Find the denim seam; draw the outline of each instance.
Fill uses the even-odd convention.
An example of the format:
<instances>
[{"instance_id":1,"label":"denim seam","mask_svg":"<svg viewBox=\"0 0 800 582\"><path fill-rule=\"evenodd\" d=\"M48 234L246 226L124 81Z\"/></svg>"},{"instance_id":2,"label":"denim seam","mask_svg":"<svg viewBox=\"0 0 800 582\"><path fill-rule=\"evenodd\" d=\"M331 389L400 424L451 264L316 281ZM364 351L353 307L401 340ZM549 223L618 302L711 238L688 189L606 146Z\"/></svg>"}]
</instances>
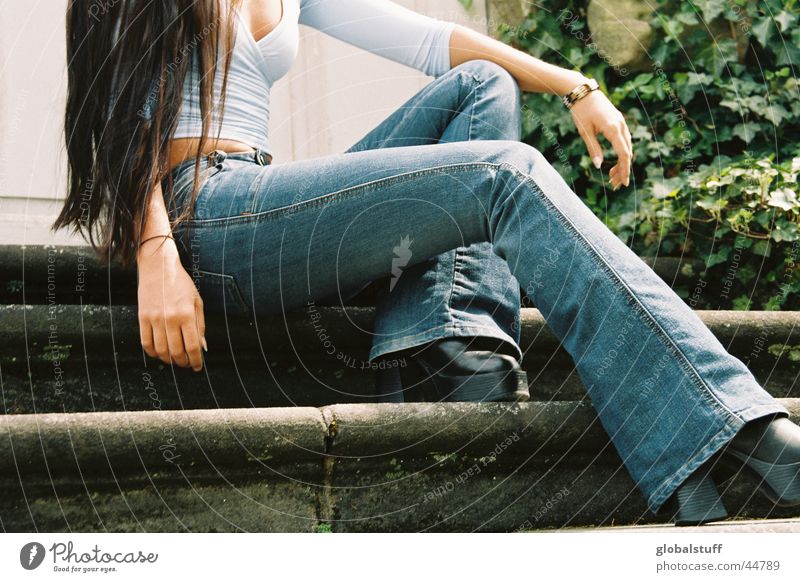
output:
<instances>
[{"instance_id":1,"label":"denim seam","mask_svg":"<svg viewBox=\"0 0 800 582\"><path fill-rule=\"evenodd\" d=\"M471 111L469 115L469 123L467 135L468 137L468 141L472 141L473 127L473 123L476 104L476 98L471 98ZM470 91L465 98L466 101L471 95L476 94L476 87L473 87ZM464 76L462 73L462 79Z\"/></svg>"},{"instance_id":2,"label":"denim seam","mask_svg":"<svg viewBox=\"0 0 800 582\"><path fill-rule=\"evenodd\" d=\"M478 77L471 71L469 74L476 84L472 91L476 95L472 100L472 112L470 112L468 134L469 141L473 141L473 124L475 117L475 111L477 107L477 103L480 99L479 91L485 82L484 80Z\"/></svg>"},{"instance_id":3,"label":"denim seam","mask_svg":"<svg viewBox=\"0 0 800 582\"><path fill-rule=\"evenodd\" d=\"M361 193L366 193L388 184L396 184L426 176L441 174L454 170L468 172L490 168L496 170L499 164L483 162L468 162L464 163L449 164L402 173L375 180L347 188L308 200L282 207L248 215L239 215L209 219L190 220L190 227L206 227L232 224L238 224L268 220L295 213L303 210L327 205L347 199Z\"/></svg>"},{"instance_id":4,"label":"denim seam","mask_svg":"<svg viewBox=\"0 0 800 582\"><path fill-rule=\"evenodd\" d=\"M459 247L453 250L453 265L451 273L451 278L449 288L449 292L447 308L450 325L455 325L456 321L453 312L453 302L457 281L457 277L459 273L460 255Z\"/></svg>"},{"instance_id":5,"label":"denim seam","mask_svg":"<svg viewBox=\"0 0 800 582\"><path fill-rule=\"evenodd\" d=\"M667 348L677 359L683 369L687 372L695 385L701 388L700 392L712 406L725 412L732 418L740 421L739 416L722 403L716 396L706 382L692 365L681 349L641 302L633 290L628 287L619 275L603 256L580 231L557 205L548 197L544 193L534 178L507 162L500 164L507 167L524 179L528 179L536 186L535 190L545 204L553 208L563 225L575 234L586 250L593 254L601 262L603 269L609 276L616 288L623 293L639 315L645 315L643 319L650 329L655 332Z\"/></svg>"},{"instance_id":6,"label":"denim seam","mask_svg":"<svg viewBox=\"0 0 800 582\"><path fill-rule=\"evenodd\" d=\"M468 117L469 123L467 134L467 141L474 141L473 134L473 121L475 117L475 112L479 98L479 90L484 81L474 74L466 71L459 71L459 80L463 83L466 79L469 91L459 105L458 111L464 110L464 102L471 101L471 110ZM456 319L454 316L453 300L455 295L455 289L460 272L460 267L463 262L458 247L454 251L453 269L448 302L448 315L452 324L456 326Z\"/></svg>"},{"instance_id":7,"label":"denim seam","mask_svg":"<svg viewBox=\"0 0 800 582\"><path fill-rule=\"evenodd\" d=\"M257 197L257 193L258 189L261 185L267 172L268 167L264 167L258 175L251 186L248 192L248 196L251 200L249 214L251 215L255 213L256 202L258 198Z\"/></svg>"},{"instance_id":8,"label":"denim seam","mask_svg":"<svg viewBox=\"0 0 800 582\"><path fill-rule=\"evenodd\" d=\"M444 324L429 328L424 331L394 339L386 340L379 340L373 347L383 344L387 344L391 346L401 342L415 342L419 339L426 338L432 338L443 337L435 333L441 330L453 333L462 333L467 331L476 336L498 338L511 343L511 344L520 355L522 352L514 338L504 333L501 329L483 326L467 325L456 325ZM384 353L391 353L398 350L393 348Z\"/></svg>"},{"instance_id":9,"label":"denim seam","mask_svg":"<svg viewBox=\"0 0 800 582\"><path fill-rule=\"evenodd\" d=\"M223 304L226 313L229 313L226 302L228 297L225 293L225 289L230 290L233 307L236 308L235 314L247 314L250 308L243 295L235 277L229 274L212 272L203 270L196 271L201 274L201 278L206 281L210 285L219 284L223 295Z\"/></svg>"}]
</instances>

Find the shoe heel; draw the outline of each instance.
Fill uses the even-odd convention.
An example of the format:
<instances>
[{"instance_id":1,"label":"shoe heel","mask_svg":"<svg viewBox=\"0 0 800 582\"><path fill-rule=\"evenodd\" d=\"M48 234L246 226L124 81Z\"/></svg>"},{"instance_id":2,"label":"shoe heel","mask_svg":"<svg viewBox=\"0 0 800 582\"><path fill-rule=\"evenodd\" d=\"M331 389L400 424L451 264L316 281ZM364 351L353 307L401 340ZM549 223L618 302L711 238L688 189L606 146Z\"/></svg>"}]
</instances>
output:
<instances>
[{"instance_id":1,"label":"shoe heel","mask_svg":"<svg viewBox=\"0 0 800 582\"><path fill-rule=\"evenodd\" d=\"M674 498L677 506L674 520L675 526L685 526L698 525L708 522L722 520L728 517L727 512L718 493L715 485L710 475L706 474L700 474L696 471L675 491Z\"/></svg>"}]
</instances>

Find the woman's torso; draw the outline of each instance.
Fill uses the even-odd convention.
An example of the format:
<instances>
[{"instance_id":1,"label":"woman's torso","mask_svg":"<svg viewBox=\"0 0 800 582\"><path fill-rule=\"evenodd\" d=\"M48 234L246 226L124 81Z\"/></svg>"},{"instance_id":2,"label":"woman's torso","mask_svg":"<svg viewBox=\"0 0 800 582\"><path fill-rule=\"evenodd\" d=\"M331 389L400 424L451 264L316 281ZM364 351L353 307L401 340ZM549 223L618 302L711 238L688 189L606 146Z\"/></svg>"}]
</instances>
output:
<instances>
[{"instance_id":1,"label":"woman's torso","mask_svg":"<svg viewBox=\"0 0 800 582\"><path fill-rule=\"evenodd\" d=\"M266 107L259 112L268 116L268 95L271 84L284 75L296 55L297 39L296 29L298 0L243 0L238 8L234 46L234 58L231 63L235 80L239 74L251 81L237 90L250 90L253 97L264 99ZM174 167L183 162L196 156L200 142L200 138L184 135L194 131L199 135L197 120L191 124L182 119L175 137L170 144L170 167ZM222 136L218 139L208 139L204 145L202 154L206 155L216 150L231 152L250 151L267 144L252 142L256 135L239 138ZM264 67L265 62L271 65L268 69ZM237 58L244 53L245 59ZM268 123L268 117L261 120Z\"/></svg>"}]
</instances>

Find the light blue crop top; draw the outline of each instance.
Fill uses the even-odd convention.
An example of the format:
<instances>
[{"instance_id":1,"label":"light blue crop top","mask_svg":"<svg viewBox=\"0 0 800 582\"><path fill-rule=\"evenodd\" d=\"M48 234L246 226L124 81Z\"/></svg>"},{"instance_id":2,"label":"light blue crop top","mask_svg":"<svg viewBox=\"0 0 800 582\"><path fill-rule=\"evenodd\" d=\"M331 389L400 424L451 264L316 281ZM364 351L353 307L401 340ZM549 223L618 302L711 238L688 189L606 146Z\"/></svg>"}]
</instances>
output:
<instances>
[{"instance_id":1,"label":"light blue crop top","mask_svg":"<svg viewBox=\"0 0 800 582\"><path fill-rule=\"evenodd\" d=\"M237 12L236 35L229 69L223 119L220 127L216 118L212 126L212 135L225 139L237 140L270 152L268 137L270 109L270 87L287 73L297 54L299 34L298 24L303 24L373 53L414 68L430 76L439 76L450 69L449 38L455 24L425 16L386 0L282 0L282 18L273 30L257 42ZM199 137L202 131L197 87L199 78L195 66L194 73L188 75L184 87L183 103L174 137ZM219 73L215 83L216 104L221 89L222 77Z\"/></svg>"}]
</instances>

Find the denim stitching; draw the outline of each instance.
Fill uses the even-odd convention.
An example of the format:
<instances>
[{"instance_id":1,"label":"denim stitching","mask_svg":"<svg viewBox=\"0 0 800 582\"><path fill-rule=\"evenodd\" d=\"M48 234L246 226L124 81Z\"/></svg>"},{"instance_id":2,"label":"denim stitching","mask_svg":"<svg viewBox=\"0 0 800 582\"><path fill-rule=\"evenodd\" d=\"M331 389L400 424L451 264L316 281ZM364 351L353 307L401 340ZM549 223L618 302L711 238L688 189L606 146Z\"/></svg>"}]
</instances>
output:
<instances>
[{"instance_id":1,"label":"denim stitching","mask_svg":"<svg viewBox=\"0 0 800 582\"><path fill-rule=\"evenodd\" d=\"M457 247L451 251L453 254L453 267L451 273L447 306L447 312L449 320L449 325L454 326L455 324L455 318L453 315L453 298L456 285L456 277L459 271L460 257L459 247Z\"/></svg>"},{"instance_id":2,"label":"denim stitching","mask_svg":"<svg viewBox=\"0 0 800 582\"><path fill-rule=\"evenodd\" d=\"M466 162L468 163L451 164L418 170L395 175L361 184L294 204L249 215L241 215L191 221L191 226L198 228L233 224L242 224L254 221L268 220L295 213L300 211L334 203L350 198L358 194L370 192L378 188L391 184L398 184L425 176L441 174L454 170L468 172L490 168L496 170L497 164L482 162Z\"/></svg>"},{"instance_id":3,"label":"denim stitching","mask_svg":"<svg viewBox=\"0 0 800 582\"><path fill-rule=\"evenodd\" d=\"M545 203L556 211L556 215L565 227L575 235L584 247L599 260L604 271L618 290L622 291L628 302L635 310L637 314L646 316L641 318L652 331L660 338L672 355L676 357L682 368L699 388L702 395L714 408L724 411L731 417L739 420L739 416L732 411L716 397L713 391L690 362L681 349L640 301L636 295L624 282L618 274L602 255L552 200L546 196L534 178L509 163L500 164L509 168L524 179L528 179L536 186L535 191Z\"/></svg>"},{"instance_id":4,"label":"denim stitching","mask_svg":"<svg viewBox=\"0 0 800 582\"><path fill-rule=\"evenodd\" d=\"M258 200L257 193L262 183L269 168L269 166L266 167L262 168L257 177L254 181L249 190L248 195L252 200L250 206L249 214L255 214L256 202Z\"/></svg>"},{"instance_id":5,"label":"denim stitching","mask_svg":"<svg viewBox=\"0 0 800 582\"><path fill-rule=\"evenodd\" d=\"M237 281L233 275L211 272L203 270L196 271L201 275L201 279L208 285L213 286L220 285L223 297L223 307L226 313L228 313L228 309L225 301L229 298L225 292L226 288L230 293L234 308L236 308L233 314L244 314L248 312L249 306L245 300Z\"/></svg>"},{"instance_id":6,"label":"denim stitching","mask_svg":"<svg viewBox=\"0 0 800 582\"><path fill-rule=\"evenodd\" d=\"M379 340L373 344L370 352L379 351L378 355L370 358L380 357L410 347L414 347L425 342L446 337L461 337L465 335L489 337L502 340L511 345L518 355L523 352L515 340L500 329L485 326L441 324L411 335L407 335L397 338ZM415 344L399 348L395 346L410 343Z\"/></svg>"}]
</instances>

